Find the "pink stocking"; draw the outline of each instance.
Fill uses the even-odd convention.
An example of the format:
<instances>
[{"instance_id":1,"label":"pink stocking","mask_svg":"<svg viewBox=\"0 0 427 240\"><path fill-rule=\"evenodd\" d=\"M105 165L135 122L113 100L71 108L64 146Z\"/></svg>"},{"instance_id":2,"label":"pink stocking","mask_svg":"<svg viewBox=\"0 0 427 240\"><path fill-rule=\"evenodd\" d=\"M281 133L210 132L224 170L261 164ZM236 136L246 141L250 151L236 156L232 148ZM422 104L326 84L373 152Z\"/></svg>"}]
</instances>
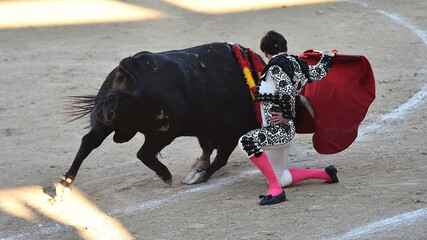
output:
<instances>
[{"instance_id":1,"label":"pink stocking","mask_svg":"<svg viewBox=\"0 0 427 240\"><path fill-rule=\"evenodd\" d=\"M281 194L283 190L275 174L267 156L264 152L263 152L261 156L257 157L251 157L250 159L258 168L264 176L266 179L269 185L269 190L267 194L268 195L277 196L275 195Z\"/></svg>"},{"instance_id":2,"label":"pink stocking","mask_svg":"<svg viewBox=\"0 0 427 240\"><path fill-rule=\"evenodd\" d=\"M288 169L292 176L292 183L294 183L302 181L309 179L320 179L325 180L329 182L333 181L332 180L328 173L323 169L303 169L291 168L289 169Z\"/></svg>"}]
</instances>

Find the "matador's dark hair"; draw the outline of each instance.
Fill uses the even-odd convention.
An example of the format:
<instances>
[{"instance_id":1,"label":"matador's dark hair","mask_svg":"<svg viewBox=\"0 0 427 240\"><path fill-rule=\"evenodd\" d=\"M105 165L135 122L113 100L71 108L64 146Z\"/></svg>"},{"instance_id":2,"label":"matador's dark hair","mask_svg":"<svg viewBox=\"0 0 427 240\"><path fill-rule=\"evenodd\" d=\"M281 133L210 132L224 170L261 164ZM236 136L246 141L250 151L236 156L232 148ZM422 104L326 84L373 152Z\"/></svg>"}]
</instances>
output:
<instances>
[{"instance_id":1,"label":"matador's dark hair","mask_svg":"<svg viewBox=\"0 0 427 240\"><path fill-rule=\"evenodd\" d=\"M260 47L262 52L263 52L267 53L271 55L275 55L281 52L287 52L287 40L279 33L273 30L270 30L261 40Z\"/></svg>"}]
</instances>

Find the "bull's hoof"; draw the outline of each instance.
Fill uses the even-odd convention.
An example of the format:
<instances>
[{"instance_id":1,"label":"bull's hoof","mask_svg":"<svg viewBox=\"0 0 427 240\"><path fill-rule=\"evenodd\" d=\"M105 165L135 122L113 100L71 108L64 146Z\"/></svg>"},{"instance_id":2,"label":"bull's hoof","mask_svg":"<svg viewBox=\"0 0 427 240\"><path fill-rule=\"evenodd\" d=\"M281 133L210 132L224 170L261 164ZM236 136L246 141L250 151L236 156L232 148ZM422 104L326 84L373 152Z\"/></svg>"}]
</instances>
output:
<instances>
[{"instance_id":1,"label":"bull's hoof","mask_svg":"<svg viewBox=\"0 0 427 240\"><path fill-rule=\"evenodd\" d=\"M169 185L172 185L173 181L172 180L172 176L171 176L168 178L164 178L158 175L157 175L163 182Z\"/></svg>"},{"instance_id":2,"label":"bull's hoof","mask_svg":"<svg viewBox=\"0 0 427 240\"><path fill-rule=\"evenodd\" d=\"M169 179L165 180L167 179L163 179L164 183L169 184L167 185L172 185L173 181L172 182L172 178Z\"/></svg>"},{"instance_id":3,"label":"bull's hoof","mask_svg":"<svg viewBox=\"0 0 427 240\"><path fill-rule=\"evenodd\" d=\"M189 185L204 182L207 180L207 175L205 171L193 170L186 176L185 183Z\"/></svg>"},{"instance_id":4,"label":"bull's hoof","mask_svg":"<svg viewBox=\"0 0 427 240\"><path fill-rule=\"evenodd\" d=\"M190 171L185 179L184 183L185 182L187 184L193 184L191 183L190 183L194 177L199 171L196 169L194 169Z\"/></svg>"},{"instance_id":5,"label":"bull's hoof","mask_svg":"<svg viewBox=\"0 0 427 240\"><path fill-rule=\"evenodd\" d=\"M73 182L73 179L68 177L62 176L61 180L62 181L56 184L55 183L56 191L56 195L55 199L61 201L69 197L71 190Z\"/></svg>"}]
</instances>

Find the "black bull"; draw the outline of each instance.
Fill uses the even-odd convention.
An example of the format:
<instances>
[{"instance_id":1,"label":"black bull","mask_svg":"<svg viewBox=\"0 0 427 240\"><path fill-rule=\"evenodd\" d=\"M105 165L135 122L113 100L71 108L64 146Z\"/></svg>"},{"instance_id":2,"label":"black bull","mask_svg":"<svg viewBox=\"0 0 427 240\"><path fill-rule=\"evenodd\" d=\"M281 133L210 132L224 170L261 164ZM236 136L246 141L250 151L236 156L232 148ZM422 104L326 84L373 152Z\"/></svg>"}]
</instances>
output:
<instances>
[{"instance_id":1,"label":"black bull","mask_svg":"<svg viewBox=\"0 0 427 240\"><path fill-rule=\"evenodd\" d=\"M71 167L62 179L62 185L71 186L83 161L93 149L99 147L105 138L114 132L113 140L117 143L127 142L138 132L145 134L145 142L137 154L138 159L151 169L166 183L171 184L172 176L167 167L159 161L156 157L162 149L179 136L193 136L197 137L203 152L201 158L209 158L215 148L217 154L212 164L198 174L198 180L193 183L206 181L219 169L225 165L236 146L240 136L252 129L259 127L249 89L241 68L228 43L213 43L182 50L158 53L142 52L122 60L119 65L107 77L96 96L76 97L72 98L73 108L79 117L90 113L91 119L90 132L82 138L82 142Z\"/></svg>"}]
</instances>

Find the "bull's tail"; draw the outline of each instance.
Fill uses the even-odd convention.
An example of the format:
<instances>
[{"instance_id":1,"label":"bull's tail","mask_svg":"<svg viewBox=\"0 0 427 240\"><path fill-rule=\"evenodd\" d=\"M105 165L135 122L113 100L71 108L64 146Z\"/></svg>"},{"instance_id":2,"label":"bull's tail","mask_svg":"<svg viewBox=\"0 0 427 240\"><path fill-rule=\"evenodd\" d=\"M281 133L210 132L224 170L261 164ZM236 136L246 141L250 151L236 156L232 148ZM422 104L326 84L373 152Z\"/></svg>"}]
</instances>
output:
<instances>
[{"instance_id":1,"label":"bull's tail","mask_svg":"<svg viewBox=\"0 0 427 240\"><path fill-rule=\"evenodd\" d=\"M100 94L97 96L93 95L81 96L72 96L66 97L66 104L64 108L64 113L73 118L66 123L74 121L83 117L90 114L90 118L91 126L98 122L104 125L111 125L116 116L115 112L119 102L122 99L127 99L132 98L135 96L131 93L119 90L115 90L104 95Z\"/></svg>"},{"instance_id":2,"label":"bull's tail","mask_svg":"<svg viewBox=\"0 0 427 240\"><path fill-rule=\"evenodd\" d=\"M94 104L96 100L97 99L95 95L88 95L84 96L70 96L62 98L63 102L65 103L63 109L63 113L72 118L71 120L67 121L67 123L77 120L91 113L94 106Z\"/></svg>"}]
</instances>

